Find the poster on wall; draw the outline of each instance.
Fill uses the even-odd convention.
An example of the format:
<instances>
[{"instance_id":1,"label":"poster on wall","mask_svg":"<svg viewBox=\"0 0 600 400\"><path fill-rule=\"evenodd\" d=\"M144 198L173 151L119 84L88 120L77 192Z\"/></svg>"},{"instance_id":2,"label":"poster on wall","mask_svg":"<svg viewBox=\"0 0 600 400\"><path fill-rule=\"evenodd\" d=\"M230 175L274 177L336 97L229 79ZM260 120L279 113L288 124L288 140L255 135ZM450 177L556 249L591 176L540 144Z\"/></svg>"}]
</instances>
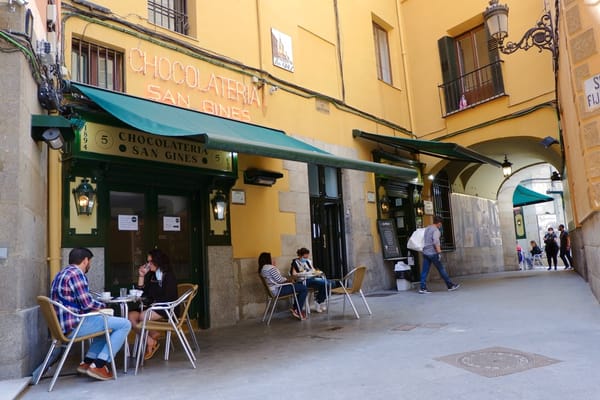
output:
<instances>
[{"instance_id":1,"label":"poster on wall","mask_svg":"<svg viewBox=\"0 0 600 400\"><path fill-rule=\"evenodd\" d=\"M291 37L271 27L272 50L273 64L276 66L291 72L294 72L293 54L292 47L292 41Z\"/></svg>"},{"instance_id":2,"label":"poster on wall","mask_svg":"<svg viewBox=\"0 0 600 400\"><path fill-rule=\"evenodd\" d=\"M118 230L121 231L137 231L138 229L138 216L136 215L120 215L122 214L118 215Z\"/></svg>"}]
</instances>

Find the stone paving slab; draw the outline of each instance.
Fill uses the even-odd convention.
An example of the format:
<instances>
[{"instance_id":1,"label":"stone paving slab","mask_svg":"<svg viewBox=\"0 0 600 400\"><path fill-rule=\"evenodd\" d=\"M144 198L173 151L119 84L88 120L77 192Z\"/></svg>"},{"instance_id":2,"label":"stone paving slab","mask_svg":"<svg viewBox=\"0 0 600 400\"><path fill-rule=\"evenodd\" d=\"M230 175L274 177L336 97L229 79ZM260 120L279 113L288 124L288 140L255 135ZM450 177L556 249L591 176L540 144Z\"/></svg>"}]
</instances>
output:
<instances>
[{"instance_id":1,"label":"stone paving slab","mask_svg":"<svg viewBox=\"0 0 600 400\"><path fill-rule=\"evenodd\" d=\"M257 320L244 321L233 327L198 332L200 347L196 369L192 369L184 353L177 347L168 362L156 357L146 363L138 375L120 373L117 381L101 382L73 374L80 353L75 350L71 362L51 393L47 392L49 379L43 379L39 385L27 387L19 399L160 400L196 398L206 400L252 399L265 400L322 398L329 400L369 399L464 400L575 400L600 398L598 361L600 356L600 307L585 281L576 272L534 270L456 278L462 288L448 293L442 283L432 283L432 294L421 295L414 291L399 292L394 295L367 297L374 315L368 316L360 299L355 302L362 318L357 320L348 306L343 316L341 302L332 303L329 314L312 313L310 319L302 322L290 318L288 313L277 314L269 327ZM440 359L449 355L480 352L486 349L508 349L513 353L533 357L542 356L559 362L548 362L542 366L491 378L452 365Z\"/></svg>"}]
</instances>

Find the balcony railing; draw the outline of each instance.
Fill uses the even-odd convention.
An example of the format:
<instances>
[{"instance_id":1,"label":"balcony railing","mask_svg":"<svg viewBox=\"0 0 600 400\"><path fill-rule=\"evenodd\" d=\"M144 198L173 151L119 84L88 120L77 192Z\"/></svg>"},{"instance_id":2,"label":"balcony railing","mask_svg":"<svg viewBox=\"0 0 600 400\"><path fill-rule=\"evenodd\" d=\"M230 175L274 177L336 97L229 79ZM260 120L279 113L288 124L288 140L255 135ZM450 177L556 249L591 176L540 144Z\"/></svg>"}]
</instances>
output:
<instances>
[{"instance_id":1,"label":"balcony railing","mask_svg":"<svg viewBox=\"0 0 600 400\"><path fill-rule=\"evenodd\" d=\"M501 60L495 62L461 76L454 80L445 83L439 86L440 103L442 110L442 115L446 116L474 106L501 96L505 94L502 76L501 64Z\"/></svg>"}]
</instances>

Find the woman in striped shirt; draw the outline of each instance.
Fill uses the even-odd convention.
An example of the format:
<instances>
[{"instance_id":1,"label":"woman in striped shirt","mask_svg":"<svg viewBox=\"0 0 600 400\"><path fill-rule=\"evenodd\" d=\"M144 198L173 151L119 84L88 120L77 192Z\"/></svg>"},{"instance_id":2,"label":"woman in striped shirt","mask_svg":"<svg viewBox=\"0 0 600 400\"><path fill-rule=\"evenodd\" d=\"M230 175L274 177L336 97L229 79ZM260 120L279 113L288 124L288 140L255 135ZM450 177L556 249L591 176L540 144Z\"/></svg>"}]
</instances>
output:
<instances>
[{"instance_id":1,"label":"woman in striped shirt","mask_svg":"<svg viewBox=\"0 0 600 400\"><path fill-rule=\"evenodd\" d=\"M301 320L306 318L306 314L303 310L307 294L307 288L304 284L297 282L296 283L282 276L272 259L271 254L267 252L264 252L260 254L258 261L259 265L258 272L265 280L273 295L277 295L278 291L280 296L291 294L295 290L298 302L295 306L290 309L291 314L296 318ZM284 283L291 283L294 285L286 285L280 286Z\"/></svg>"}]
</instances>

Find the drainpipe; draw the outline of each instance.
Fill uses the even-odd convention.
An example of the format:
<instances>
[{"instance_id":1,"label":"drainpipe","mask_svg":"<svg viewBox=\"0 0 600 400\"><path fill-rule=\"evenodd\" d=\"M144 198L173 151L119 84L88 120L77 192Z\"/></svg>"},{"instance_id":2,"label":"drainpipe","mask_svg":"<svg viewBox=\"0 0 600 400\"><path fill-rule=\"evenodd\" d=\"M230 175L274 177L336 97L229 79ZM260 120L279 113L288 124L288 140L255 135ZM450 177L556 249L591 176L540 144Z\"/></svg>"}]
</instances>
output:
<instances>
[{"instance_id":1,"label":"drainpipe","mask_svg":"<svg viewBox=\"0 0 600 400\"><path fill-rule=\"evenodd\" d=\"M48 149L48 238L47 242L48 250L48 258L50 274L50 280L61 270L61 211L62 207L61 202L61 175L62 171L60 159L61 151L56 151Z\"/></svg>"}]
</instances>

